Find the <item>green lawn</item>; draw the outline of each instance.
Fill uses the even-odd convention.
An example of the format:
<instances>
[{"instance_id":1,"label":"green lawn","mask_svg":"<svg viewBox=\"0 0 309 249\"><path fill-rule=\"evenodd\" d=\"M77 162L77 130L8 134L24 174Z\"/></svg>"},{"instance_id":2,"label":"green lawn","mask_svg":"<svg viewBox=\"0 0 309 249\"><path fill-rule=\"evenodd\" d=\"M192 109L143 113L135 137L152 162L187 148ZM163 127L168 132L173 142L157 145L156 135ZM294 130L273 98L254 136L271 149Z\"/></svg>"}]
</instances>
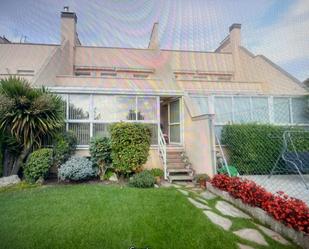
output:
<instances>
[{"instance_id":1,"label":"green lawn","mask_svg":"<svg viewBox=\"0 0 309 249\"><path fill-rule=\"evenodd\" d=\"M236 243L244 241L210 223L204 214L187 201L185 197L175 189L136 189L126 187L122 188L115 186L106 186L95 184L80 184L82 185L48 186L22 190L0 193L0 248L16 249L26 248L33 249L40 248L63 249L67 248L126 249L131 247L157 249L189 249L208 248L229 249L238 248ZM273 243L271 248L286 248Z\"/></svg>"}]
</instances>

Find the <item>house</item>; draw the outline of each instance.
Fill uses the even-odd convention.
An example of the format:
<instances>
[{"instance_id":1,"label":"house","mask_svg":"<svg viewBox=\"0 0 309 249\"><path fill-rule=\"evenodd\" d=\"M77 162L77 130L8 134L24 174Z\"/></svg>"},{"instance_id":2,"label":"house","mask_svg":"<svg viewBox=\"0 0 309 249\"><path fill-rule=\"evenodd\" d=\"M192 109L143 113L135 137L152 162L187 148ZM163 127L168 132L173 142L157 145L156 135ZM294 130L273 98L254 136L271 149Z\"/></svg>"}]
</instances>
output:
<instances>
[{"instance_id":1,"label":"house","mask_svg":"<svg viewBox=\"0 0 309 249\"><path fill-rule=\"evenodd\" d=\"M309 125L303 110L308 103L304 97L307 93L302 83L262 55L254 55L241 45L241 24L230 25L229 33L214 52L173 50L161 49L158 33L159 24L155 23L152 30L148 48L143 49L89 46L81 44L76 31L77 15L66 7L61 13L61 44L0 43L0 77L6 77L13 74L26 78L35 86L47 86L66 101L66 128L72 130L78 138L78 155L89 155L88 147L91 136L108 135L108 126L115 121L136 122L148 124L152 131L152 146L146 168L161 167L165 169L165 173L170 176L175 172L186 173L177 179L192 179L192 172L183 161L184 151L195 173L214 174L216 161L216 139L220 134L221 125L231 122L247 122L270 123L285 125Z\"/></svg>"}]
</instances>

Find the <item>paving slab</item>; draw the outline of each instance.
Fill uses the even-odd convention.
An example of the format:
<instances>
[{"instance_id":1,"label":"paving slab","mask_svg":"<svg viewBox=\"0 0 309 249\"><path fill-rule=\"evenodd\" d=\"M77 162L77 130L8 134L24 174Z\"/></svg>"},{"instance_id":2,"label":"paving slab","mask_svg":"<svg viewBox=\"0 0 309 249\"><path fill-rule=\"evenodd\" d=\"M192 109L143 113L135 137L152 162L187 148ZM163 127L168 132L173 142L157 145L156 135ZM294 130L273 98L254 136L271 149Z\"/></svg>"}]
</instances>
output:
<instances>
[{"instance_id":1,"label":"paving slab","mask_svg":"<svg viewBox=\"0 0 309 249\"><path fill-rule=\"evenodd\" d=\"M232 221L227 218L221 216L211 211L203 211L204 214L209 218L211 222L221 227L222 228L227 231L231 228L232 224Z\"/></svg>"},{"instance_id":2,"label":"paving slab","mask_svg":"<svg viewBox=\"0 0 309 249\"><path fill-rule=\"evenodd\" d=\"M218 210L223 214L229 216L239 218L251 219L251 217L240 210L229 203L225 201L218 201L215 207L216 207L217 211Z\"/></svg>"},{"instance_id":3,"label":"paving slab","mask_svg":"<svg viewBox=\"0 0 309 249\"><path fill-rule=\"evenodd\" d=\"M207 205L208 203L205 199L198 197L194 197L195 199Z\"/></svg>"},{"instance_id":4,"label":"paving slab","mask_svg":"<svg viewBox=\"0 0 309 249\"><path fill-rule=\"evenodd\" d=\"M240 249L255 249L253 247L239 243L237 243L237 244L239 248Z\"/></svg>"},{"instance_id":5,"label":"paving slab","mask_svg":"<svg viewBox=\"0 0 309 249\"><path fill-rule=\"evenodd\" d=\"M206 205L199 202L189 197L188 200L196 207L200 209L212 209Z\"/></svg>"},{"instance_id":6,"label":"paving slab","mask_svg":"<svg viewBox=\"0 0 309 249\"><path fill-rule=\"evenodd\" d=\"M217 196L208 191L206 191L201 193L200 192L201 197L203 197L205 199L210 200L216 198Z\"/></svg>"},{"instance_id":7,"label":"paving slab","mask_svg":"<svg viewBox=\"0 0 309 249\"><path fill-rule=\"evenodd\" d=\"M248 240L252 242L254 242L260 245L268 246L268 244L263 236L258 230L249 228L245 228L234 232L233 233L243 239Z\"/></svg>"},{"instance_id":8,"label":"paving slab","mask_svg":"<svg viewBox=\"0 0 309 249\"><path fill-rule=\"evenodd\" d=\"M261 225L258 225L256 224L259 229L261 230L268 236L274 240L284 245L290 245L290 243L279 234L276 232L272 230Z\"/></svg>"},{"instance_id":9,"label":"paving slab","mask_svg":"<svg viewBox=\"0 0 309 249\"><path fill-rule=\"evenodd\" d=\"M180 189L178 189L178 191L187 196L188 196L189 193L187 191Z\"/></svg>"}]
</instances>

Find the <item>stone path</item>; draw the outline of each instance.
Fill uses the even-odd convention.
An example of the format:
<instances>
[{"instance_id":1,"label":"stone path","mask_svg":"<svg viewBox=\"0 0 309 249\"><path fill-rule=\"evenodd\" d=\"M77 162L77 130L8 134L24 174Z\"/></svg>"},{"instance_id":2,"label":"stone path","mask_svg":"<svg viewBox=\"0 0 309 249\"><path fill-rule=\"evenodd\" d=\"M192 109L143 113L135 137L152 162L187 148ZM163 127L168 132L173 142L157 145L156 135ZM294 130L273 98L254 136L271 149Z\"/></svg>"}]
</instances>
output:
<instances>
[{"instance_id":1,"label":"stone path","mask_svg":"<svg viewBox=\"0 0 309 249\"><path fill-rule=\"evenodd\" d=\"M270 229L258 224L254 223L249 215L240 210L229 203L220 199L214 194L206 190L206 191L201 192L201 189L192 188L192 185L182 185L184 186L175 185L178 191L187 196L188 201L192 204L197 208L202 210L206 217L214 224L225 230L227 232L233 233L234 235L239 237L245 240L256 243L258 245L269 247L269 245L265 238L265 236L283 245L291 245L291 243L285 239L279 234L275 232ZM252 224L257 227L252 229L252 225L248 224L249 227L238 228L236 231L232 229L233 222L235 218L247 220L250 224ZM237 243L238 249L254 249L254 247L241 243Z\"/></svg>"},{"instance_id":2,"label":"stone path","mask_svg":"<svg viewBox=\"0 0 309 249\"><path fill-rule=\"evenodd\" d=\"M256 229L246 228L248 229L243 229L233 232L235 234L243 239L248 240L254 242L258 244L267 246L268 244L261 233L257 230Z\"/></svg>"},{"instance_id":3,"label":"stone path","mask_svg":"<svg viewBox=\"0 0 309 249\"><path fill-rule=\"evenodd\" d=\"M206 205L199 202L191 198L188 198L189 201L196 207L200 209L212 209Z\"/></svg>"},{"instance_id":4,"label":"stone path","mask_svg":"<svg viewBox=\"0 0 309 249\"><path fill-rule=\"evenodd\" d=\"M246 214L230 204L225 201L218 201L215 207L216 207L216 209L220 211L223 215L234 217L249 219L251 219L251 217Z\"/></svg>"}]
</instances>

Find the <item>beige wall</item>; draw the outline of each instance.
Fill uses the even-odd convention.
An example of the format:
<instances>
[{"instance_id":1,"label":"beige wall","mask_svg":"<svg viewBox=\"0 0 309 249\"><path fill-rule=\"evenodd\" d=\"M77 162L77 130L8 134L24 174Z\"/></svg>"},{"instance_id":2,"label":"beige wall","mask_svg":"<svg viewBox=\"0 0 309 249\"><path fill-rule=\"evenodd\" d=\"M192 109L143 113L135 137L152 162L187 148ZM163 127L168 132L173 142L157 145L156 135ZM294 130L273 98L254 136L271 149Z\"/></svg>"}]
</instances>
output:
<instances>
[{"instance_id":1,"label":"beige wall","mask_svg":"<svg viewBox=\"0 0 309 249\"><path fill-rule=\"evenodd\" d=\"M211 142L209 130L209 123L208 119L193 120L190 115L188 110L185 106L184 111L184 132L185 150L188 157L196 174L205 173L212 177L213 176L212 155L213 148Z\"/></svg>"}]
</instances>

